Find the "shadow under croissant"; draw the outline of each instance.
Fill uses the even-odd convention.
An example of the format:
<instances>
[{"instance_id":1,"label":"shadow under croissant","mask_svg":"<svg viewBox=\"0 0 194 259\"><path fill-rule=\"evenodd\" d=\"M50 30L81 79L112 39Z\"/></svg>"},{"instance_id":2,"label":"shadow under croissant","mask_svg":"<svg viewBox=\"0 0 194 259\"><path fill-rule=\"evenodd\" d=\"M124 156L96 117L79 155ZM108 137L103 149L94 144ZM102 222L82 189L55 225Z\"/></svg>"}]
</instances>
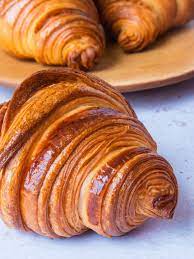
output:
<instances>
[{"instance_id":1,"label":"shadow under croissant","mask_svg":"<svg viewBox=\"0 0 194 259\"><path fill-rule=\"evenodd\" d=\"M98 72L111 68L111 69L115 67L120 62L120 58L122 56L118 53L122 52L121 48L118 48L118 46L116 42L113 43L109 41L107 42L107 46L103 55L100 62L93 68L92 72Z\"/></svg>"},{"instance_id":2,"label":"shadow under croissant","mask_svg":"<svg viewBox=\"0 0 194 259\"><path fill-rule=\"evenodd\" d=\"M3 171L1 182L0 204L1 216L8 226L25 230L31 230L41 235L52 237L68 237L81 234L89 228L106 237L123 235L141 224L149 218L172 218L177 202L178 191L176 179L172 168L166 160L158 155L155 142L121 94L100 79L79 71L70 69L54 69L37 72L23 82L17 89L9 103L3 105L0 110L2 125L0 147L0 167Z\"/></svg>"}]
</instances>

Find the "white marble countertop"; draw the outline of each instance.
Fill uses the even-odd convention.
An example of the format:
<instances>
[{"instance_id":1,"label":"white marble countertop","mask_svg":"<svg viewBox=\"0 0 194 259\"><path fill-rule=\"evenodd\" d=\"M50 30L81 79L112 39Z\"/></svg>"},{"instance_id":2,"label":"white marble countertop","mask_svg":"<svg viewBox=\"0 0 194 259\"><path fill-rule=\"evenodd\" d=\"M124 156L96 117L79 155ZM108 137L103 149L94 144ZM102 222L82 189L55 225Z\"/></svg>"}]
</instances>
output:
<instances>
[{"instance_id":1,"label":"white marble countertop","mask_svg":"<svg viewBox=\"0 0 194 259\"><path fill-rule=\"evenodd\" d=\"M103 238L94 233L89 232L81 236L69 239L57 240L53 240L41 237L37 235L20 233L14 230L9 229L0 221L0 259L9 259L13 258L18 259L57 259L65 258L72 259L76 258L93 259L100 259L105 258L118 259L140 259L163 259L174 258L178 259L191 258L194 252L194 80L191 80L169 87L125 95L133 105L139 117L144 123L158 143L160 154L164 156L170 161L174 168L178 180L180 191L179 201L175 216L172 221L167 221L151 220L143 226L123 237L110 239ZM0 87L0 102L7 100L12 95L12 90Z\"/></svg>"}]
</instances>

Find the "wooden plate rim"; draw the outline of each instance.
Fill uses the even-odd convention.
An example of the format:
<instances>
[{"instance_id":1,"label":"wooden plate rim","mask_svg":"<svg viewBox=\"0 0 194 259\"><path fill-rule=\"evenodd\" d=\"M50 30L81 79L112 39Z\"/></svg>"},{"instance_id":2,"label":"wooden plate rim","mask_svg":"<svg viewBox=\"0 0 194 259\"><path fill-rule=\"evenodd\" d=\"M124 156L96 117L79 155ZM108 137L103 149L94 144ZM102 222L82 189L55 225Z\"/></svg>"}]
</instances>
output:
<instances>
[{"instance_id":1,"label":"wooden plate rim","mask_svg":"<svg viewBox=\"0 0 194 259\"><path fill-rule=\"evenodd\" d=\"M188 80L194 77L194 69L192 70L176 76L174 77L170 77L165 79L153 81L146 82L144 83L140 83L127 85L122 85L116 86L118 85L113 85L113 87L116 87L119 91L124 93L131 92L146 90L163 87L182 82L183 81ZM14 83L8 82L0 79L0 85L4 87L11 88L16 88L18 85ZM131 88L127 90L126 87L130 87ZM153 87L154 84L154 88ZM137 89L138 88L140 89Z\"/></svg>"}]
</instances>

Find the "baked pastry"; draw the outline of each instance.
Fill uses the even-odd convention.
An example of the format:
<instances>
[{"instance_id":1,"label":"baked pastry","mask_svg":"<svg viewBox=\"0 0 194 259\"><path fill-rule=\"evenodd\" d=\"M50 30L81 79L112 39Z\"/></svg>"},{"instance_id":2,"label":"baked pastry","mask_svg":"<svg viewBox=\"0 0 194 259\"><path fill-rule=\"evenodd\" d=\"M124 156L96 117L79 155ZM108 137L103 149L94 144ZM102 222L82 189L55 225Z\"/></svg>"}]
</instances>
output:
<instances>
[{"instance_id":1,"label":"baked pastry","mask_svg":"<svg viewBox=\"0 0 194 259\"><path fill-rule=\"evenodd\" d=\"M170 29L184 24L193 19L194 19L194 0L94 0L98 6L103 20L108 29L114 36L117 40L121 47L126 51L132 52L139 51L143 49L152 43L156 38Z\"/></svg>"},{"instance_id":2,"label":"baked pastry","mask_svg":"<svg viewBox=\"0 0 194 259\"><path fill-rule=\"evenodd\" d=\"M14 56L24 59L34 59L39 63L51 65L66 65L73 68L78 68L86 70L92 68L102 55L105 47L105 42L103 29L100 24L98 14L95 6L92 0L16 0L0 0L0 35L1 47Z\"/></svg>"},{"instance_id":3,"label":"baked pastry","mask_svg":"<svg viewBox=\"0 0 194 259\"><path fill-rule=\"evenodd\" d=\"M119 93L104 82L94 77L81 72L65 69L58 69L38 72L27 79L16 90L11 100L0 108L1 125L0 156L1 181L0 188L0 213L3 220L8 226L24 230L30 230L49 237L68 237L81 234L89 228L102 235L110 237L123 235L141 224L149 218L172 218L177 202L177 184L172 168L166 160L158 155L156 145L149 133L137 118L133 110Z\"/></svg>"}]
</instances>

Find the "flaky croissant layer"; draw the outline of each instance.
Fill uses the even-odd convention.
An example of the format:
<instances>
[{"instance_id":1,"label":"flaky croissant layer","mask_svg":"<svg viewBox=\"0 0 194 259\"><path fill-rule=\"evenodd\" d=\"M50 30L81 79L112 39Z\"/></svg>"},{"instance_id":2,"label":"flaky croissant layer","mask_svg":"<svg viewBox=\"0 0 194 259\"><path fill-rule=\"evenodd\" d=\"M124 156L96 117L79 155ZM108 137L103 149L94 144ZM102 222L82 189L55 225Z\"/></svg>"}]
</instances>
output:
<instances>
[{"instance_id":1,"label":"flaky croissant layer","mask_svg":"<svg viewBox=\"0 0 194 259\"><path fill-rule=\"evenodd\" d=\"M133 110L120 94L103 81L80 72L67 69L42 71L27 78L15 92L11 100L0 107L0 123L1 127L0 150L0 213L3 220L8 226L28 231L29 230L50 237L68 237L81 234L89 228L102 235L110 237L123 235L141 224L149 218L172 218L177 201L177 183L171 167L168 162L157 154L156 145L149 133L137 118Z\"/></svg>"},{"instance_id":2,"label":"flaky croissant layer","mask_svg":"<svg viewBox=\"0 0 194 259\"><path fill-rule=\"evenodd\" d=\"M121 47L126 51L139 51L143 49L152 43L156 38L170 29L184 24L193 19L194 19L194 0L94 0L99 8L104 23L118 41Z\"/></svg>"},{"instance_id":3,"label":"flaky croissant layer","mask_svg":"<svg viewBox=\"0 0 194 259\"><path fill-rule=\"evenodd\" d=\"M39 63L53 65L66 65L73 68L88 69L92 68L102 55L105 47L104 33L102 27L99 22L98 14L95 6L92 0L0 0L0 33L1 47L5 49L6 51L19 58L31 58L36 59Z\"/></svg>"}]
</instances>

